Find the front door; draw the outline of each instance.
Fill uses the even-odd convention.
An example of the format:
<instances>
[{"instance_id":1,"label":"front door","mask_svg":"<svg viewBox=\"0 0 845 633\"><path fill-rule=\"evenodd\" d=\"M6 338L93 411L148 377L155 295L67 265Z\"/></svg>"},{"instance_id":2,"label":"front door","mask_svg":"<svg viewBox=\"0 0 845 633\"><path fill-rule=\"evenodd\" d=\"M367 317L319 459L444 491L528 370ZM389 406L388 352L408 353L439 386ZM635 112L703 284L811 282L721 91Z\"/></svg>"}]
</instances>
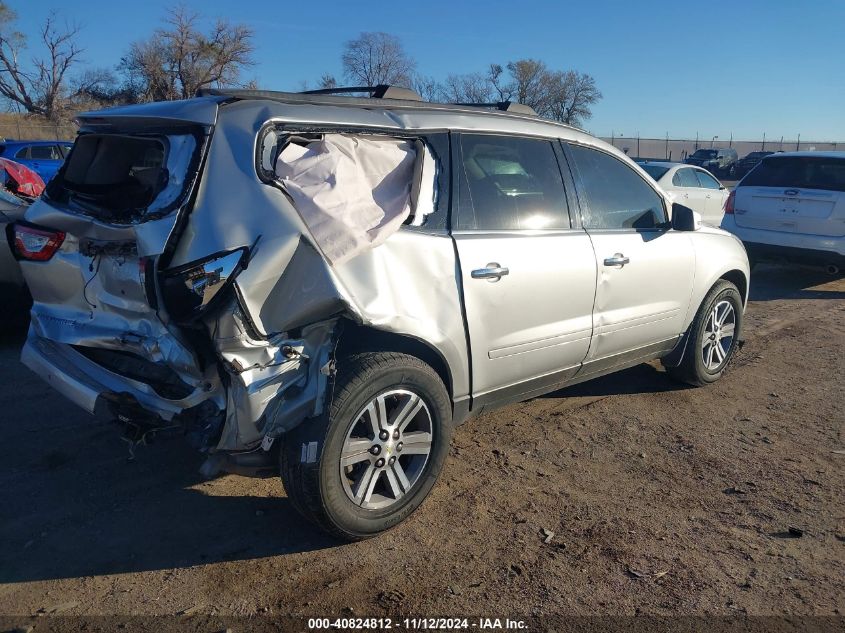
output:
<instances>
[{"instance_id":1,"label":"front door","mask_svg":"<svg viewBox=\"0 0 845 633\"><path fill-rule=\"evenodd\" d=\"M695 262L692 245L688 235L671 230L663 197L632 168L615 156L597 149L573 144L569 148L577 177L583 224L592 239L598 272L593 320L595 329L587 361L602 366L610 366L651 351L671 348L683 331L685 317L691 296Z\"/></svg>"},{"instance_id":2,"label":"front door","mask_svg":"<svg viewBox=\"0 0 845 633\"><path fill-rule=\"evenodd\" d=\"M455 145L459 159L457 173L459 203L452 231L458 252L470 342L473 394L480 404L510 399L532 390L556 384L575 374L588 351L592 332L592 308L596 285L595 254L589 237L583 229L571 228L566 194L554 147L549 140L464 133Z\"/></svg>"}]
</instances>

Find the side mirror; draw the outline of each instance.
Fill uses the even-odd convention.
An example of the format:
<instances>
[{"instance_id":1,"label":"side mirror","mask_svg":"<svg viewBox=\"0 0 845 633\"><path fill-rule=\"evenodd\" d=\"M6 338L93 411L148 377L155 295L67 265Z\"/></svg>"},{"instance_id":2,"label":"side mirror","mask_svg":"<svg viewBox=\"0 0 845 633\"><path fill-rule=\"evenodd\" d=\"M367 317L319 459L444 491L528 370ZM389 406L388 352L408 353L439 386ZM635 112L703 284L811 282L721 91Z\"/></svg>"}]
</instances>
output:
<instances>
[{"instance_id":1,"label":"side mirror","mask_svg":"<svg viewBox=\"0 0 845 633\"><path fill-rule=\"evenodd\" d=\"M688 207L677 203L673 203L672 208L672 229L679 231L695 231L700 227L701 221L700 215Z\"/></svg>"},{"instance_id":2,"label":"side mirror","mask_svg":"<svg viewBox=\"0 0 845 633\"><path fill-rule=\"evenodd\" d=\"M719 189L722 190L726 190L726 187L724 185L720 185Z\"/></svg>"}]
</instances>

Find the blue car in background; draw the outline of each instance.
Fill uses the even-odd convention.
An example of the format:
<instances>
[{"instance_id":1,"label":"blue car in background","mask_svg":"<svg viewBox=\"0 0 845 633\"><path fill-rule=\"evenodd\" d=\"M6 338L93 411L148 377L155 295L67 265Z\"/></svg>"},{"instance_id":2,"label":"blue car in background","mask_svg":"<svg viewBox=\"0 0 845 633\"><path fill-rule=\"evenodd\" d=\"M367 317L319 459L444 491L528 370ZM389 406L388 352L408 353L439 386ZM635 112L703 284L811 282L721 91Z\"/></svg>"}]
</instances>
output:
<instances>
[{"instance_id":1,"label":"blue car in background","mask_svg":"<svg viewBox=\"0 0 845 633\"><path fill-rule=\"evenodd\" d=\"M64 161L72 146L72 142L62 141L41 141L7 140L0 142L0 156L23 164L39 174L46 184L53 177Z\"/></svg>"}]
</instances>

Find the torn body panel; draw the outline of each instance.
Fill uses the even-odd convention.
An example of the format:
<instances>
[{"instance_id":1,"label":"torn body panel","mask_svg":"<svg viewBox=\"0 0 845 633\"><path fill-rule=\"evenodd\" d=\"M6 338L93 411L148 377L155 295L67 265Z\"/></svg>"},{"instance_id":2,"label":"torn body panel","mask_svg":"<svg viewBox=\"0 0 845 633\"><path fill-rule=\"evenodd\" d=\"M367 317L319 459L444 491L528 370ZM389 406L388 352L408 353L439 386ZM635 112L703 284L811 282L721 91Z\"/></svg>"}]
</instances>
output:
<instances>
[{"instance_id":1,"label":"torn body panel","mask_svg":"<svg viewBox=\"0 0 845 633\"><path fill-rule=\"evenodd\" d=\"M297 425L304 419L321 414L338 330L337 318L303 327L298 338L279 336L268 339L253 339L243 313L235 304L220 310L211 325L215 333L214 344L228 371L227 407L224 427L217 449L225 451L246 450L256 447L266 437L274 438Z\"/></svg>"}]
</instances>

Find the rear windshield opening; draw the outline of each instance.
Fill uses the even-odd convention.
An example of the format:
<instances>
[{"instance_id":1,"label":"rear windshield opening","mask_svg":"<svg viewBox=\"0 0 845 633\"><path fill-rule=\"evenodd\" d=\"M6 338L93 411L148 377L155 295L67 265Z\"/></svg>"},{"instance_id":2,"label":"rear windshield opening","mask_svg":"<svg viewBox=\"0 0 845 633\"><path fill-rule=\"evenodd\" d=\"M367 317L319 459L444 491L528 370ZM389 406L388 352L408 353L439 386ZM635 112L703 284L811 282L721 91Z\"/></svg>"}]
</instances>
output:
<instances>
[{"instance_id":1,"label":"rear windshield opening","mask_svg":"<svg viewBox=\"0 0 845 633\"><path fill-rule=\"evenodd\" d=\"M110 222L125 223L151 218L153 212L170 210L182 194L190 172L189 166L196 163L197 139L191 134L152 136L135 136L116 134L84 134L79 136L62 170L47 188L47 195L52 201L67 204L72 210Z\"/></svg>"},{"instance_id":2,"label":"rear windshield opening","mask_svg":"<svg viewBox=\"0 0 845 633\"><path fill-rule=\"evenodd\" d=\"M768 187L827 190L845 192L845 160L825 157L797 156L767 157L760 163L741 181L740 186L757 186Z\"/></svg>"},{"instance_id":3,"label":"rear windshield opening","mask_svg":"<svg viewBox=\"0 0 845 633\"><path fill-rule=\"evenodd\" d=\"M78 201L92 203L104 210L115 212L124 211L135 211L147 207L167 181L167 171L165 167L165 148L160 140L119 136L107 136L91 135L80 137L64 173L64 186Z\"/></svg>"}]
</instances>

